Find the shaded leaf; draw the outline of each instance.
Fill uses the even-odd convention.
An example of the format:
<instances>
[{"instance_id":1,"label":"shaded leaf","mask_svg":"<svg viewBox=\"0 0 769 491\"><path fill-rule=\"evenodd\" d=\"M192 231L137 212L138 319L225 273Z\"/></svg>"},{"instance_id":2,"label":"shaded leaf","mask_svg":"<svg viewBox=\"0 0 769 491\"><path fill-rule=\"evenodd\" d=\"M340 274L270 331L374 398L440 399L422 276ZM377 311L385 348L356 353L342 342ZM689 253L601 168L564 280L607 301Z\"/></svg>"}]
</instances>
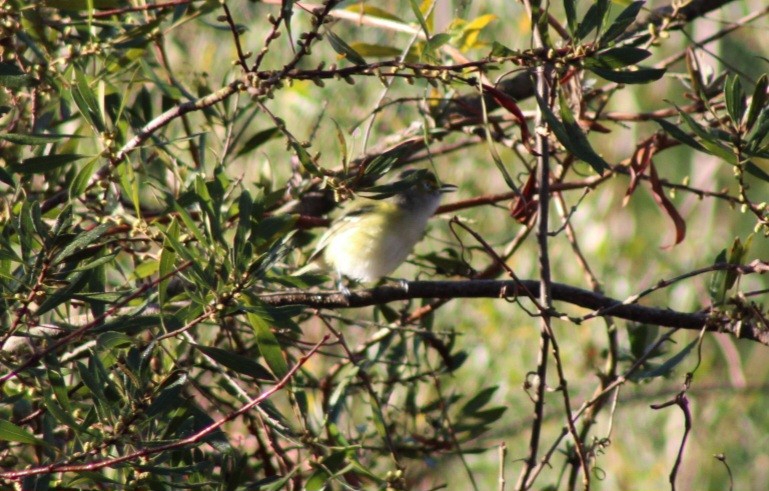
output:
<instances>
[{"instance_id":1,"label":"shaded leaf","mask_svg":"<svg viewBox=\"0 0 769 491\"><path fill-rule=\"evenodd\" d=\"M29 444L38 445L43 445L47 446L48 444L42 440L36 437L29 431L6 420L0 419L0 440L5 441L9 441Z\"/></svg>"},{"instance_id":2,"label":"shaded leaf","mask_svg":"<svg viewBox=\"0 0 769 491\"><path fill-rule=\"evenodd\" d=\"M637 380L653 378L667 375L687 357L692 350L697 345L698 341L696 338L680 351L660 365L649 370L647 370L631 375L631 380Z\"/></svg>"},{"instance_id":3,"label":"shaded leaf","mask_svg":"<svg viewBox=\"0 0 769 491\"><path fill-rule=\"evenodd\" d=\"M607 45L625 32L630 25L634 22L645 2L646 1L634 1L620 13L614 21L601 36L599 40L599 45L603 46Z\"/></svg>"},{"instance_id":4,"label":"shaded leaf","mask_svg":"<svg viewBox=\"0 0 769 491\"><path fill-rule=\"evenodd\" d=\"M340 55L356 65L363 66L367 64L364 58L349 45L331 31L327 29L326 35L333 49Z\"/></svg>"},{"instance_id":5,"label":"shaded leaf","mask_svg":"<svg viewBox=\"0 0 769 491\"><path fill-rule=\"evenodd\" d=\"M0 65L0 85L9 89L19 89L26 86L35 85L37 81L31 76L24 73L19 67L12 63L1 62Z\"/></svg>"},{"instance_id":6,"label":"shaded leaf","mask_svg":"<svg viewBox=\"0 0 769 491\"><path fill-rule=\"evenodd\" d=\"M236 158L251 152L266 142L280 135L279 128L273 127L258 132L247 140L236 154Z\"/></svg>"},{"instance_id":7,"label":"shaded leaf","mask_svg":"<svg viewBox=\"0 0 769 491\"><path fill-rule=\"evenodd\" d=\"M197 344L191 344L197 349L204 353L212 359L235 372L248 376L255 379L274 381L275 377L266 369L263 366L249 358L230 351L219 348L205 346Z\"/></svg>"},{"instance_id":8,"label":"shaded leaf","mask_svg":"<svg viewBox=\"0 0 769 491\"><path fill-rule=\"evenodd\" d=\"M464 415L471 415L476 413L490 401L496 391L498 390L499 386L492 386L484 389L474 396L467 402L463 406L459 411Z\"/></svg>"},{"instance_id":9,"label":"shaded leaf","mask_svg":"<svg viewBox=\"0 0 769 491\"><path fill-rule=\"evenodd\" d=\"M643 84L660 79L665 73L667 69L645 68L639 68L635 70L612 70L594 66L588 69L600 77L613 82L625 84Z\"/></svg>"},{"instance_id":10,"label":"shaded leaf","mask_svg":"<svg viewBox=\"0 0 769 491\"><path fill-rule=\"evenodd\" d=\"M573 115L569 109L566 101L562 94L559 94L560 113L563 122L559 121L558 119L545 102L537 95L537 100L544 114L549 126L557 138L565 148L577 158L589 164L596 172L600 174L609 167L608 163L593 150L588 141L586 136L579 127Z\"/></svg>"},{"instance_id":11,"label":"shaded leaf","mask_svg":"<svg viewBox=\"0 0 769 491\"><path fill-rule=\"evenodd\" d=\"M600 29L600 27L603 23L608 10L609 4L609 0L597 0L591 4L583 19L579 24L576 30L575 36L576 40L580 40L586 36L595 29Z\"/></svg>"},{"instance_id":12,"label":"shaded leaf","mask_svg":"<svg viewBox=\"0 0 769 491\"><path fill-rule=\"evenodd\" d=\"M252 312L248 312L247 317L256 337L256 341L262 356L272 371L276 378L281 379L288 373L288 366L282 352L282 347L273 333L269 324L260 316Z\"/></svg>"},{"instance_id":13,"label":"shaded leaf","mask_svg":"<svg viewBox=\"0 0 769 491\"><path fill-rule=\"evenodd\" d=\"M733 151L723 145L716 136L712 134L698 123L689 115L676 106L681 116L693 132L701 139L701 143L707 152L720 158L733 165L737 164L736 156Z\"/></svg>"},{"instance_id":14,"label":"shaded leaf","mask_svg":"<svg viewBox=\"0 0 769 491\"><path fill-rule=\"evenodd\" d=\"M705 148L696 141L692 136L685 132L677 125L675 125L663 119L656 119L655 121L662 127L664 131L678 141L699 151L706 152Z\"/></svg>"},{"instance_id":15,"label":"shaded leaf","mask_svg":"<svg viewBox=\"0 0 769 491\"><path fill-rule=\"evenodd\" d=\"M106 131L106 126L103 117L102 111L97 99L91 88L85 75L77 69L75 73L76 79L76 84L71 88L71 93L73 100L84 117L97 133L102 133Z\"/></svg>"},{"instance_id":16,"label":"shaded leaf","mask_svg":"<svg viewBox=\"0 0 769 491\"><path fill-rule=\"evenodd\" d=\"M769 78L766 73L761 76L756 84L752 98L749 106L745 124L747 130L751 130L759 115L766 105L769 94L767 94L767 88L769 88Z\"/></svg>"},{"instance_id":17,"label":"shaded leaf","mask_svg":"<svg viewBox=\"0 0 769 491\"><path fill-rule=\"evenodd\" d=\"M88 157L84 155L74 154L60 154L56 155L49 155L29 158L24 160L19 164L8 166L15 172L23 174L42 173L49 172L55 169Z\"/></svg>"},{"instance_id":18,"label":"shaded leaf","mask_svg":"<svg viewBox=\"0 0 769 491\"><path fill-rule=\"evenodd\" d=\"M563 0L564 11L566 15L568 28L571 35L574 36L577 26L576 0Z\"/></svg>"},{"instance_id":19,"label":"shaded leaf","mask_svg":"<svg viewBox=\"0 0 769 491\"><path fill-rule=\"evenodd\" d=\"M596 53L593 57L585 58L583 61L584 66L588 68L599 67L597 68L615 69L637 64L650 56L651 52L647 50L630 46L623 46L625 47L614 48Z\"/></svg>"},{"instance_id":20,"label":"shaded leaf","mask_svg":"<svg viewBox=\"0 0 769 491\"><path fill-rule=\"evenodd\" d=\"M57 142L63 139L80 138L80 135L48 134L29 134L8 133L4 134L0 134L0 140L8 141L15 144L37 146Z\"/></svg>"},{"instance_id":21,"label":"shaded leaf","mask_svg":"<svg viewBox=\"0 0 769 491\"><path fill-rule=\"evenodd\" d=\"M52 260L52 264L57 264L64 261L74 254L80 251L100 238L113 226L112 223L107 222L98 225L77 235L74 239L67 244L65 248L58 253Z\"/></svg>"},{"instance_id":22,"label":"shaded leaf","mask_svg":"<svg viewBox=\"0 0 769 491\"><path fill-rule=\"evenodd\" d=\"M746 98L738 75L735 74L727 77L724 86L724 94L726 109L735 127L739 127L743 117L746 106Z\"/></svg>"}]
</instances>

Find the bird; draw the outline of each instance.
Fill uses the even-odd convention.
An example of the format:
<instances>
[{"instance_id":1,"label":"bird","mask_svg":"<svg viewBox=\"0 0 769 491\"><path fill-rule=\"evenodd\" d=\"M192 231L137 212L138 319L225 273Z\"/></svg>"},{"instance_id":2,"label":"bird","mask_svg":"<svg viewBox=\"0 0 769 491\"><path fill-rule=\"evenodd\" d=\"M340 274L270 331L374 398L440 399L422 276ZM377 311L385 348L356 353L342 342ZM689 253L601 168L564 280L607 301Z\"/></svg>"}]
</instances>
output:
<instances>
[{"instance_id":1,"label":"bird","mask_svg":"<svg viewBox=\"0 0 769 491\"><path fill-rule=\"evenodd\" d=\"M453 185L441 184L433 172L424 169L403 171L395 183L377 188L381 190L388 189L395 192L389 199L375 199L356 197L347 212L334 221L318 242L312 257L322 254L324 261L328 267L336 272L340 281L343 276L359 282L374 282L392 273L408 256L416 244L423 238L428 221L440 204L442 194L457 189Z\"/></svg>"}]
</instances>

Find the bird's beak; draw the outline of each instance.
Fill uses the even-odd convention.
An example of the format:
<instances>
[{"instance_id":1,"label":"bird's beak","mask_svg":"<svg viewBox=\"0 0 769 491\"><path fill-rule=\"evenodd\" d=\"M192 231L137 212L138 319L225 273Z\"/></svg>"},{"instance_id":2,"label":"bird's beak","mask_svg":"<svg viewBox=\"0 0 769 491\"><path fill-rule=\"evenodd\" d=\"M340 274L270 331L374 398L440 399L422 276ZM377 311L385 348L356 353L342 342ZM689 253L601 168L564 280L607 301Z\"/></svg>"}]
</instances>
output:
<instances>
[{"instance_id":1,"label":"bird's beak","mask_svg":"<svg viewBox=\"0 0 769 491\"><path fill-rule=\"evenodd\" d=\"M445 193L454 192L457 188L457 186L450 184L442 184L439 189L441 193Z\"/></svg>"}]
</instances>

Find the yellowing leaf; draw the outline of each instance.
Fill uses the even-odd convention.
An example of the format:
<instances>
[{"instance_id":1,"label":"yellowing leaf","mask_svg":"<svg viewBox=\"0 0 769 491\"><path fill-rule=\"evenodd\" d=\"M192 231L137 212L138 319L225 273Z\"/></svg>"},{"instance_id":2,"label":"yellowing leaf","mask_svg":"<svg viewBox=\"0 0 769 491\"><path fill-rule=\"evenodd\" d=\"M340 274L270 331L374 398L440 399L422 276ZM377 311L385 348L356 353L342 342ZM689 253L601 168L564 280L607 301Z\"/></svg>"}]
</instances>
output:
<instances>
[{"instance_id":1,"label":"yellowing leaf","mask_svg":"<svg viewBox=\"0 0 769 491\"><path fill-rule=\"evenodd\" d=\"M487 14L476 18L468 23L465 27L466 30L480 30L487 26L491 22L499 18L495 15L491 14Z\"/></svg>"},{"instance_id":2,"label":"yellowing leaf","mask_svg":"<svg viewBox=\"0 0 769 491\"><path fill-rule=\"evenodd\" d=\"M476 18L468 22L458 19L455 20L450 27L455 40L454 44L459 47L460 50L464 52L474 48L480 47L486 45L478 40L481 31L491 22L497 19L497 15L487 14Z\"/></svg>"},{"instance_id":3,"label":"yellowing leaf","mask_svg":"<svg viewBox=\"0 0 769 491\"><path fill-rule=\"evenodd\" d=\"M352 42L349 46L362 56L367 57L393 57L401 55L402 50L396 47L360 42Z\"/></svg>"},{"instance_id":4,"label":"yellowing leaf","mask_svg":"<svg viewBox=\"0 0 769 491\"><path fill-rule=\"evenodd\" d=\"M345 10L364 15L369 16L381 18L391 20L403 23L403 21L397 16L388 12L385 10L378 7L363 4L359 3L356 3L344 9Z\"/></svg>"}]
</instances>

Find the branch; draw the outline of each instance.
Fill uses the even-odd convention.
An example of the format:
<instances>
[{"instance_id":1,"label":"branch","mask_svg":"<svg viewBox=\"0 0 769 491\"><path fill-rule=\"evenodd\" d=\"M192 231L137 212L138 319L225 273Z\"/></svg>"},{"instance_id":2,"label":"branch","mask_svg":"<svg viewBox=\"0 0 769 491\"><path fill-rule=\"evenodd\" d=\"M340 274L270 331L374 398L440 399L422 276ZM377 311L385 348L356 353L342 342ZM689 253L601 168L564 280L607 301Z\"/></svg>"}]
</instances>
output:
<instances>
[{"instance_id":1,"label":"branch","mask_svg":"<svg viewBox=\"0 0 769 491\"><path fill-rule=\"evenodd\" d=\"M358 308L417 298L447 299L462 298L496 298L509 299L519 296L528 298L529 294L536 296L539 292L539 280L502 281L494 280L470 280L466 281L419 281L407 282L404 286L386 286L370 289L352 291L347 295L340 292L316 292L294 291L261 295L257 298L270 306L302 305L319 309ZM761 326L746 322L732 324L726 314L716 316L707 310L690 313L623 302L599 293L559 283L552 283L552 299L600 312L599 316L612 316L639 323L664 327L697 330L705 329L710 332L725 332L742 339L748 339L769 346L769 331L763 330ZM714 265L714 271L724 269L739 269L736 265Z\"/></svg>"}]
</instances>

